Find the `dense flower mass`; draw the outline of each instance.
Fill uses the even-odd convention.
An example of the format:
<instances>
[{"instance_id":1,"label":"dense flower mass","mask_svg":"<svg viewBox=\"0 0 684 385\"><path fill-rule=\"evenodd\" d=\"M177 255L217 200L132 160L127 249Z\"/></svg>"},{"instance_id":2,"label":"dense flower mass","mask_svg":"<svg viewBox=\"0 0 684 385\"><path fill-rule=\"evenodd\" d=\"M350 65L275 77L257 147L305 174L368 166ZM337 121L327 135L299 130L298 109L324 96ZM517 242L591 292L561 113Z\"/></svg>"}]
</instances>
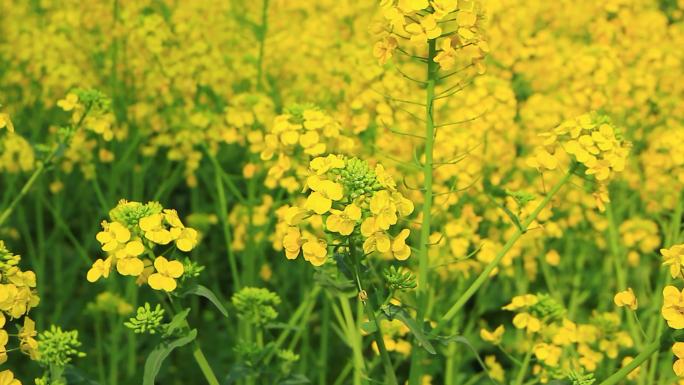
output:
<instances>
[{"instance_id":1,"label":"dense flower mass","mask_svg":"<svg viewBox=\"0 0 684 385\"><path fill-rule=\"evenodd\" d=\"M0 373L0 385L131 384L258 384L415 385L496 384L649 385L684 384L684 45L684 0L294 0L112 1L0 0L0 240Z\"/></svg>"},{"instance_id":2,"label":"dense flower mass","mask_svg":"<svg viewBox=\"0 0 684 385\"><path fill-rule=\"evenodd\" d=\"M102 221L102 231L98 232L96 238L107 257L95 260L87 275L88 282L95 282L102 278L108 278L114 268L121 275L137 277L137 284L148 284L152 289L170 292L177 288L177 279L182 278L184 271L184 264L177 260L168 260L164 255L157 255L156 247L172 245L181 252L189 252L198 244L199 233L195 229L184 226L175 210L165 209L157 202L140 203L122 200L109 213L110 221Z\"/></svg>"},{"instance_id":3,"label":"dense flower mass","mask_svg":"<svg viewBox=\"0 0 684 385\"><path fill-rule=\"evenodd\" d=\"M413 212L413 203L399 192L395 182L380 163L373 168L366 162L358 159L335 155L314 158L310 163L305 185L309 191L307 198L299 205L289 207L285 212L284 217L286 228L282 241L282 246L288 259L296 259L301 252L305 260L316 266L324 264L328 258L328 237L332 239L333 247L352 247L352 239L363 239L363 251L367 254L377 252L386 257L405 261L411 254L410 247L405 243L411 231L406 228L401 229L400 219L405 218ZM392 236L391 231L397 231L396 235Z\"/></svg>"}]
</instances>

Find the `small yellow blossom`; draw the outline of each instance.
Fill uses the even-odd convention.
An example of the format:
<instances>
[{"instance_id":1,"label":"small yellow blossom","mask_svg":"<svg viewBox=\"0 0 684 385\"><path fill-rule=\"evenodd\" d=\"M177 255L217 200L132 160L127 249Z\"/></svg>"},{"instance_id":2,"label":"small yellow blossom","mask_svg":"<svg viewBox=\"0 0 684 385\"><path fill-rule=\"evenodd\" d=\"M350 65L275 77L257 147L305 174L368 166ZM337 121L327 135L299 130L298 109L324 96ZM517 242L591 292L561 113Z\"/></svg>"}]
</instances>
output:
<instances>
[{"instance_id":1,"label":"small yellow blossom","mask_svg":"<svg viewBox=\"0 0 684 385\"><path fill-rule=\"evenodd\" d=\"M178 261L168 261L164 256L160 256L155 259L154 264L156 271L156 273L151 274L148 278L148 283L151 288L157 290L163 290L169 292L173 291L177 286L176 279L182 276L184 269L182 263Z\"/></svg>"},{"instance_id":2,"label":"small yellow blossom","mask_svg":"<svg viewBox=\"0 0 684 385\"><path fill-rule=\"evenodd\" d=\"M505 329L503 325L499 325L494 331L490 331L484 328L480 329L480 336L483 340L491 343L497 345L501 343L502 339Z\"/></svg>"},{"instance_id":3,"label":"small yellow blossom","mask_svg":"<svg viewBox=\"0 0 684 385\"><path fill-rule=\"evenodd\" d=\"M614 297L614 303L619 307L623 307L623 306L627 307L631 310L636 310L638 306L637 299L632 289L628 288L627 290L618 292Z\"/></svg>"},{"instance_id":4,"label":"small yellow blossom","mask_svg":"<svg viewBox=\"0 0 684 385\"><path fill-rule=\"evenodd\" d=\"M104 260L102 259L98 259L94 262L92 267L89 270L87 274L87 280L90 282L95 282L101 278L101 277L108 278L109 274L111 270L111 264L113 258L109 257Z\"/></svg>"},{"instance_id":5,"label":"small yellow blossom","mask_svg":"<svg viewBox=\"0 0 684 385\"><path fill-rule=\"evenodd\" d=\"M684 329L684 292L680 292L675 286L669 285L663 289L663 296L664 300L661 311L663 317L671 328L676 329Z\"/></svg>"},{"instance_id":6,"label":"small yellow blossom","mask_svg":"<svg viewBox=\"0 0 684 385\"><path fill-rule=\"evenodd\" d=\"M362 213L359 207L352 203L347 206L343 211L335 210L331 211L331 215L327 218L326 225L328 229L333 232L336 232L342 235L350 235L353 231L357 223L361 218Z\"/></svg>"}]
</instances>

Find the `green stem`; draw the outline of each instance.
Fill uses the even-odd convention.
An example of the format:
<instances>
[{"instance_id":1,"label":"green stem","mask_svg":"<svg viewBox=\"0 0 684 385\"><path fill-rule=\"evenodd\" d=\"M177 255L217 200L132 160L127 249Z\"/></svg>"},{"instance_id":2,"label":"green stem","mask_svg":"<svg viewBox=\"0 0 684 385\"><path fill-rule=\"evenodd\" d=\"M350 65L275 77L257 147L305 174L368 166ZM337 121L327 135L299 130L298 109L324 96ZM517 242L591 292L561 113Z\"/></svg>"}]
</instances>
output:
<instances>
[{"instance_id":1,"label":"green stem","mask_svg":"<svg viewBox=\"0 0 684 385\"><path fill-rule=\"evenodd\" d=\"M39 163L35 170L16 196L14 198L6 209L4 209L0 215L0 228L10 216L19 202L26 196L34 184L43 173L52 160L58 152L59 146L56 146L43 162Z\"/></svg>"},{"instance_id":2,"label":"green stem","mask_svg":"<svg viewBox=\"0 0 684 385\"><path fill-rule=\"evenodd\" d=\"M339 295L340 305L344 317L347 337L346 339L352 349L353 359L353 385L361 385L363 376L365 371L365 365L363 357L361 337L359 331L357 323L352 314L349 298L343 295Z\"/></svg>"},{"instance_id":3,"label":"green stem","mask_svg":"<svg viewBox=\"0 0 684 385\"><path fill-rule=\"evenodd\" d=\"M375 309L373 305L374 296L369 296L366 300L362 300L363 306L368 317L376 326L376 330L374 336L382 361L386 374L385 383L392 385L399 385L391 359L384 343L381 325L375 314ZM357 258L355 245L352 239L350 239L350 254L354 269L354 274L357 282L359 293L366 293L363 287L359 271L360 263Z\"/></svg>"},{"instance_id":4,"label":"green stem","mask_svg":"<svg viewBox=\"0 0 684 385\"><path fill-rule=\"evenodd\" d=\"M225 240L225 244L228 256L228 260L234 287L234 291L238 291L241 287L236 258L231 245L232 241L232 236L229 223L227 209L228 211L223 182L221 176L223 171L217 159L207 150L207 152L214 167L215 176L216 192L219 205L219 211L218 216L221 222Z\"/></svg>"},{"instance_id":5,"label":"green stem","mask_svg":"<svg viewBox=\"0 0 684 385\"><path fill-rule=\"evenodd\" d=\"M195 339L192 344L193 348L193 357L198 365L208 384L211 385L220 385L218 380L201 349L199 342ZM166 298L168 299L171 309L167 309L172 316L173 317L180 312L178 305L172 300L171 296L167 294ZM183 323L183 327L191 328L186 318ZM162 304L166 303L162 300L161 300ZM162 297L159 294L158 297Z\"/></svg>"},{"instance_id":6,"label":"green stem","mask_svg":"<svg viewBox=\"0 0 684 385\"><path fill-rule=\"evenodd\" d=\"M522 362L522 364L519 370L515 380L514 385L522 385L529 366L529 364L531 360L532 354L534 349L531 347L526 354Z\"/></svg>"},{"instance_id":7,"label":"green stem","mask_svg":"<svg viewBox=\"0 0 684 385\"><path fill-rule=\"evenodd\" d=\"M625 377L649 358L653 354L657 352L661 345L661 341L658 340L645 346L643 351L638 355L630 362L598 385L616 385Z\"/></svg>"},{"instance_id":8,"label":"green stem","mask_svg":"<svg viewBox=\"0 0 684 385\"><path fill-rule=\"evenodd\" d=\"M621 290L627 290L627 285L626 278L623 269L622 263L624 263L623 258L624 255L619 244L619 237L618 228L614 212L613 204L608 203L606 212L609 223L609 237L611 252L613 260L615 273L617 280L619 286L616 291ZM627 322L629 331L638 348L642 345L643 341L632 316L627 316ZM623 310L626 312L630 312L630 310Z\"/></svg>"},{"instance_id":9,"label":"green stem","mask_svg":"<svg viewBox=\"0 0 684 385\"><path fill-rule=\"evenodd\" d=\"M438 73L438 67L434 60L436 53L436 41L432 38L428 43L425 120L425 137L423 173L423 179L424 200L423 198L419 251L418 300L417 318L419 322L424 321L429 290L428 252L431 229L431 218L433 194L432 180L433 176L433 152L435 135L434 118L433 113L435 86ZM423 353L419 350L413 353L411 359L411 365L409 385L418 385L422 370L419 364Z\"/></svg>"},{"instance_id":10,"label":"green stem","mask_svg":"<svg viewBox=\"0 0 684 385\"><path fill-rule=\"evenodd\" d=\"M220 385L218 380L205 357L198 342L196 340L193 345L193 356L209 385Z\"/></svg>"},{"instance_id":11,"label":"green stem","mask_svg":"<svg viewBox=\"0 0 684 385\"><path fill-rule=\"evenodd\" d=\"M433 334L438 333L457 313L477 291L490 277L491 272L495 269L506 254L510 251L521 236L526 233L529 226L537 217L542 210L548 205L551 200L566 182L567 183L577 166L574 162L570 168L560 181L551 189L542 201L530 214L498 253L494 259L490 262L476 279L451 307L446 314L442 317L433 331Z\"/></svg>"}]
</instances>

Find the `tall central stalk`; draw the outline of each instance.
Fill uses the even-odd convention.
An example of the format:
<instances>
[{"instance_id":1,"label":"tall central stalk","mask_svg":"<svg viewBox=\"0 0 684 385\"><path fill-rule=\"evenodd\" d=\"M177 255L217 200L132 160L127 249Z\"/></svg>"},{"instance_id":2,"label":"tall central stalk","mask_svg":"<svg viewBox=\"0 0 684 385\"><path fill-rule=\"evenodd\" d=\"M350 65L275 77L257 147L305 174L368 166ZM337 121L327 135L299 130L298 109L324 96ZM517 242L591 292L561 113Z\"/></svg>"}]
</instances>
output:
<instances>
[{"instance_id":1,"label":"tall central stalk","mask_svg":"<svg viewBox=\"0 0 684 385\"><path fill-rule=\"evenodd\" d=\"M428 284L429 280L428 257L429 238L431 231L431 217L433 194L432 184L433 180L433 151L435 135L435 127L433 118L433 109L435 94L435 86L438 68L434 60L436 53L436 43L434 39L428 41L427 72L425 114L425 136L423 172L423 183L424 197L422 209L422 220L420 236L418 290L418 299L417 320L422 323L425 316L429 295ZM417 385L421 374L419 362L423 351L417 350L412 355L409 385Z\"/></svg>"}]
</instances>

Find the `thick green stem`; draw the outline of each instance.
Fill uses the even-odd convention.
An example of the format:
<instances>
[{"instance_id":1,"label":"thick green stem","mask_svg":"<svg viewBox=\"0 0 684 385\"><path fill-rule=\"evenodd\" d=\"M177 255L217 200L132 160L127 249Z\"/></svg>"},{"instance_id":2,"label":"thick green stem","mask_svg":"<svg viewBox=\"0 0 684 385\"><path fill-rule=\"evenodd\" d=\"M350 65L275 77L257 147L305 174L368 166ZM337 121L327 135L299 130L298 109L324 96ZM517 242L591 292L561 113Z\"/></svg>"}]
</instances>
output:
<instances>
[{"instance_id":1,"label":"thick green stem","mask_svg":"<svg viewBox=\"0 0 684 385\"><path fill-rule=\"evenodd\" d=\"M433 331L433 334L438 333L457 313L477 291L490 277L491 272L495 269L506 254L510 251L521 236L526 233L530 225L547 205L564 184L567 183L577 166L574 163L559 182L555 184L542 201L530 214L498 253L492 261L486 266L482 272L464 293L458 299L441 319Z\"/></svg>"},{"instance_id":2,"label":"thick green stem","mask_svg":"<svg viewBox=\"0 0 684 385\"><path fill-rule=\"evenodd\" d=\"M204 355L199 344L195 341L193 345L193 356L209 385L219 385L219 382Z\"/></svg>"},{"instance_id":3,"label":"thick green stem","mask_svg":"<svg viewBox=\"0 0 684 385\"><path fill-rule=\"evenodd\" d=\"M436 53L436 41L433 39L428 41L425 119L425 138L423 172L423 184L424 196L422 208L422 212L419 251L418 300L417 318L420 323L424 319L428 300L429 290L428 284L429 280L428 257L429 239L431 232L431 220L433 193L433 153L435 134L435 129L433 111L435 96L435 85L438 73L438 67L434 60ZM419 350L412 353L409 385L418 385L422 369L419 364L423 353Z\"/></svg>"}]
</instances>

